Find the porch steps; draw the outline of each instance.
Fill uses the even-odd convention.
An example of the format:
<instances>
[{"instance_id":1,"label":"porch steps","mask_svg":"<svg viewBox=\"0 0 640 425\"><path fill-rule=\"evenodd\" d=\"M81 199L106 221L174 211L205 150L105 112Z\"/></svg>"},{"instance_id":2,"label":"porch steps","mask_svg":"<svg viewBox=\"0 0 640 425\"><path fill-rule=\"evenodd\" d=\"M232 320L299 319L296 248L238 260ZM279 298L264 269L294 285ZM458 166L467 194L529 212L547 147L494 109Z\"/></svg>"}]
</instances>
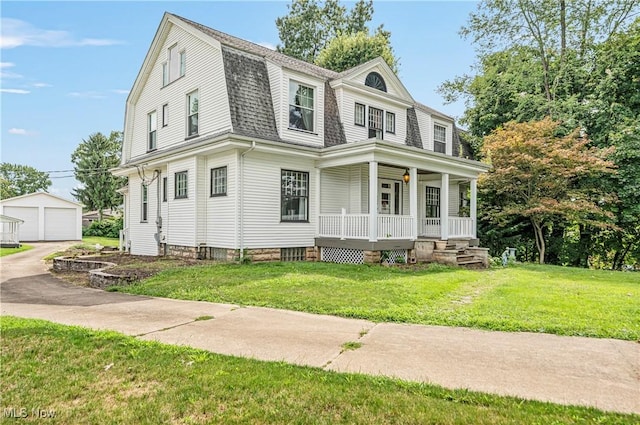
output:
<instances>
[{"instance_id":1,"label":"porch steps","mask_svg":"<svg viewBox=\"0 0 640 425\"><path fill-rule=\"evenodd\" d=\"M482 260L476 259L473 254L468 254L466 250L460 248L456 257L457 262L458 266L467 268L472 269L483 269L484 267Z\"/></svg>"}]
</instances>

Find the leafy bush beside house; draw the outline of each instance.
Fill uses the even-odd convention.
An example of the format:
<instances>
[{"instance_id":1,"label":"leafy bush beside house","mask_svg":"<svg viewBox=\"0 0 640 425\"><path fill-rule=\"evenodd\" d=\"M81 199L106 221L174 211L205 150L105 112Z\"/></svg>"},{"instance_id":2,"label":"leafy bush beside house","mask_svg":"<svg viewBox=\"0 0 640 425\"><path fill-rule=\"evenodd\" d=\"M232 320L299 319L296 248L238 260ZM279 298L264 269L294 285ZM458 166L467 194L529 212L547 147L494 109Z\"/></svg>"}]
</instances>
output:
<instances>
[{"instance_id":1,"label":"leafy bush beside house","mask_svg":"<svg viewBox=\"0 0 640 425\"><path fill-rule=\"evenodd\" d=\"M118 217L116 218L110 218L92 222L88 227L83 229L83 236L96 236L112 238L119 238L119 233L123 228L123 217Z\"/></svg>"}]
</instances>

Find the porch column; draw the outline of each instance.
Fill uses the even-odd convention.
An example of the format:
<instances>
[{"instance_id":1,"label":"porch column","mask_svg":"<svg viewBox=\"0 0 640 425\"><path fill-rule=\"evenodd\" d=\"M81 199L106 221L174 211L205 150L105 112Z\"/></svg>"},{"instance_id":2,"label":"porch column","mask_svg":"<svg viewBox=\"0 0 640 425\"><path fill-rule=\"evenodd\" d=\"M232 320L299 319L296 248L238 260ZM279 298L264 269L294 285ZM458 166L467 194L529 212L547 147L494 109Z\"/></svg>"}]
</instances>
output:
<instances>
[{"instance_id":1,"label":"porch column","mask_svg":"<svg viewBox=\"0 0 640 425\"><path fill-rule=\"evenodd\" d=\"M449 213L449 173L442 173L441 178L441 185L440 208L441 236L441 239L447 240L449 235L448 223Z\"/></svg>"},{"instance_id":2,"label":"porch column","mask_svg":"<svg viewBox=\"0 0 640 425\"><path fill-rule=\"evenodd\" d=\"M418 233L418 187L417 168L410 168L409 193L409 213L411 217L411 239L416 241Z\"/></svg>"},{"instance_id":3,"label":"porch column","mask_svg":"<svg viewBox=\"0 0 640 425\"><path fill-rule=\"evenodd\" d=\"M472 221L473 229L473 238L477 238L477 179L470 179L470 217Z\"/></svg>"},{"instance_id":4,"label":"porch column","mask_svg":"<svg viewBox=\"0 0 640 425\"><path fill-rule=\"evenodd\" d=\"M378 163L372 160L369 164L369 241L373 242L377 241L377 220L378 214L377 210L378 200Z\"/></svg>"}]
</instances>

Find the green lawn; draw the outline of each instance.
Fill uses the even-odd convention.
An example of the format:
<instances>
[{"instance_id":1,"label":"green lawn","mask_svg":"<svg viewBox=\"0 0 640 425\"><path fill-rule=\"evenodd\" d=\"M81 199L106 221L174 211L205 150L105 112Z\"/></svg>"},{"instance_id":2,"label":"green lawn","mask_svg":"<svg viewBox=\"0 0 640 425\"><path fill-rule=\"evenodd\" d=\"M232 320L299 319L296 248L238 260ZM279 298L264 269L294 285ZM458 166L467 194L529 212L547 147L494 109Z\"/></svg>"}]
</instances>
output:
<instances>
[{"instance_id":1,"label":"green lawn","mask_svg":"<svg viewBox=\"0 0 640 425\"><path fill-rule=\"evenodd\" d=\"M329 372L319 369L224 356L193 349L142 341L113 332L93 331L36 320L1 317L0 324L2 328L0 374L0 389L2 396L3 423L16 422L7 417L7 412L25 412L33 421L32 408L56 417L42 422L78 424L196 424L213 423L236 424L390 424L616 424L638 423L640 416L603 413L594 409L556 405L458 390L446 390L438 387L377 377Z\"/></svg>"},{"instance_id":2,"label":"green lawn","mask_svg":"<svg viewBox=\"0 0 640 425\"><path fill-rule=\"evenodd\" d=\"M125 292L173 298L263 306L383 321L474 327L494 330L539 332L632 340L640 339L640 274L534 265L524 265L480 271L435 267L421 269L300 262L241 265L234 264L170 269L133 286L116 289Z\"/></svg>"},{"instance_id":3,"label":"green lawn","mask_svg":"<svg viewBox=\"0 0 640 425\"><path fill-rule=\"evenodd\" d=\"M94 236L84 236L82 242L74 245L62 251L54 252L43 258L46 260L51 260L59 256L79 254L86 252L94 253L97 252L96 247L98 244L104 247L119 247L119 239L115 238L100 237Z\"/></svg>"},{"instance_id":4,"label":"green lawn","mask_svg":"<svg viewBox=\"0 0 640 425\"><path fill-rule=\"evenodd\" d=\"M107 247L119 247L119 238L112 238L93 236L83 236L82 243L85 245L89 245L94 246L97 244Z\"/></svg>"},{"instance_id":5,"label":"green lawn","mask_svg":"<svg viewBox=\"0 0 640 425\"><path fill-rule=\"evenodd\" d=\"M33 246L23 244L18 248L0 248L0 257L1 257L29 250L33 248Z\"/></svg>"}]
</instances>

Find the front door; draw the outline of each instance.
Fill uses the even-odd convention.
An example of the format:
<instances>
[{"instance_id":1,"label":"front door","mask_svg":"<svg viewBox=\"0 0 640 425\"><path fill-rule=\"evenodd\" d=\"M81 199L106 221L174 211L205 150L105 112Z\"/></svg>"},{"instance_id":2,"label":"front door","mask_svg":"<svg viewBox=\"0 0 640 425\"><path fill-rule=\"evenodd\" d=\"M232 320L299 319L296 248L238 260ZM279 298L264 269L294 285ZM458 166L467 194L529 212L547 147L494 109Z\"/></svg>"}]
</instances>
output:
<instances>
[{"instance_id":1,"label":"front door","mask_svg":"<svg viewBox=\"0 0 640 425\"><path fill-rule=\"evenodd\" d=\"M397 215L401 214L400 210L401 206L401 183L397 181L381 179L379 182L379 188L378 192L379 196L378 205L378 213L384 215Z\"/></svg>"}]
</instances>

